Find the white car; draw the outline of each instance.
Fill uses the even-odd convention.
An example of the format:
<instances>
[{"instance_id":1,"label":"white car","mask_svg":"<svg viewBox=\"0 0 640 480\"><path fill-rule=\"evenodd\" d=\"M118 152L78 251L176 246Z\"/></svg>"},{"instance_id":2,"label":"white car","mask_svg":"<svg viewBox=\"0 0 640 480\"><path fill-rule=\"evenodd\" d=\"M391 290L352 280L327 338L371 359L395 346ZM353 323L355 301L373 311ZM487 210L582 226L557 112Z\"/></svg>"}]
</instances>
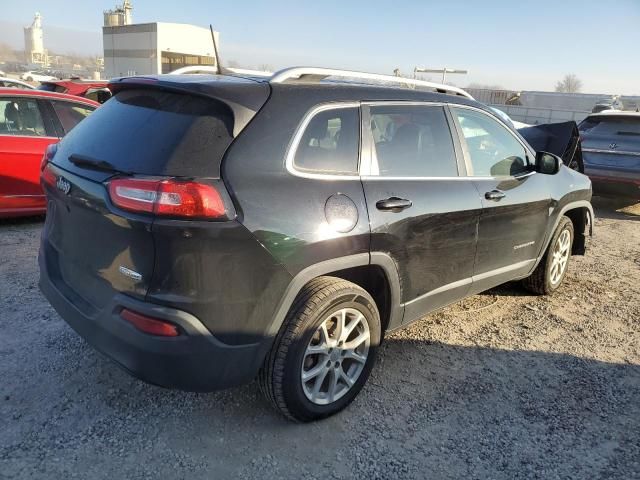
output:
<instances>
[{"instance_id":1,"label":"white car","mask_svg":"<svg viewBox=\"0 0 640 480\"><path fill-rule=\"evenodd\" d=\"M491 106L489 108L508 124L512 125L515 129L519 129L523 128L530 127L531 125L513 120L504 112L501 110Z\"/></svg>"},{"instance_id":2,"label":"white car","mask_svg":"<svg viewBox=\"0 0 640 480\"><path fill-rule=\"evenodd\" d=\"M40 82L47 81L57 80L57 78L53 76L49 75L44 72L40 71L28 71L21 75L21 80L32 81L36 81Z\"/></svg>"},{"instance_id":3,"label":"white car","mask_svg":"<svg viewBox=\"0 0 640 480\"><path fill-rule=\"evenodd\" d=\"M5 77L0 74L0 88L10 88L31 89L35 89L35 87L27 83L20 80Z\"/></svg>"}]
</instances>

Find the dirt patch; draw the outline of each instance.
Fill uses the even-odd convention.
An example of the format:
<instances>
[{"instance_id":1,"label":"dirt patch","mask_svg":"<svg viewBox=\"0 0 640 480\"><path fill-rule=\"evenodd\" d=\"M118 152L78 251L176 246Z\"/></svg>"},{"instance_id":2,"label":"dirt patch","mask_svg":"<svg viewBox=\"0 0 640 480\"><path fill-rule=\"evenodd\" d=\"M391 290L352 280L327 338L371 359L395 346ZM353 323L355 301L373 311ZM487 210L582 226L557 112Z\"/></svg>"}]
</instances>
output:
<instances>
[{"instance_id":1,"label":"dirt patch","mask_svg":"<svg viewBox=\"0 0 640 480\"><path fill-rule=\"evenodd\" d=\"M369 384L348 410L326 421L308 425L292 425L273 412L259 395L256 385L210 394L193 394L161 389L136 381L82 341L54 312L37 289L37 251L41 222L31 220L0 223L0 478L195 478L482 478L503 479L526 478L640 478L640 224L638 215L596 202L595 235L586 257L572 257L565 285L552 297L536 297L512 283L459 302L386 339Z\"/></svg>"}]
</instances>

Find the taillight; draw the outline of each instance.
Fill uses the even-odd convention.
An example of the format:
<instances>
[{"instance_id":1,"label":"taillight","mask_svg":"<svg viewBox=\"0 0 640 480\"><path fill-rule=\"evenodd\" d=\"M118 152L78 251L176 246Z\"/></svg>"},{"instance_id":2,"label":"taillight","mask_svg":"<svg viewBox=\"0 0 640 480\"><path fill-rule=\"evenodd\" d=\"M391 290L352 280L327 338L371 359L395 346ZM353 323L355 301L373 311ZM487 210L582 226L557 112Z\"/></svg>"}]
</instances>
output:
<instances>
[{"instance_id":1,"label":"taillight","mask_svg":"<svg viewBox=\"0 0 640 480\"><path fill-rule=\"evenodd\" d=\"M124 308L120 313L120 317L130 323L136 328L144 333L152 335L168 337L175 337L180 335L178 328L172 323L159 319L147 316Z\"/></svg>"},{"instance_id":2,"label":"taillight","mask_svg":"<svg viewBox=\"0 0 640 480\"><path fill-rule=\"evenodd\" d=\"M56 152L58 147L57 143L53 144L51 144L46 147L43 157L41 161L40 170L43 171L45 167L53 158Z\"/></svg>"},{"instance_id":3,"label":"taillight","mask_svg":"<svg viewBox=\"0 0 640 480\"><path fill-rule=\"evenodd\" d=\"M41 172L41 181L43 184L47 184L53 187L55 186L57 179L56 175L52 172L51 168L48 163L46 163Z\"/></svg>"},{"instance_id":4,"label":"taillight","mask_svg":"<svg viewBox=\"0 0 640 480\"><path fill-rule=\"evenodd\" d=\"M214 186L191 181L183 181L172 179L162 180L127 178L123 178L110 181L108 187L111 200L116 206L125 210L142 213L151 213L161 216L168 216L188 218L201 218L218 219L227 217L227 211L224 200L220 193Z\"/></svg>"}]
</instances>

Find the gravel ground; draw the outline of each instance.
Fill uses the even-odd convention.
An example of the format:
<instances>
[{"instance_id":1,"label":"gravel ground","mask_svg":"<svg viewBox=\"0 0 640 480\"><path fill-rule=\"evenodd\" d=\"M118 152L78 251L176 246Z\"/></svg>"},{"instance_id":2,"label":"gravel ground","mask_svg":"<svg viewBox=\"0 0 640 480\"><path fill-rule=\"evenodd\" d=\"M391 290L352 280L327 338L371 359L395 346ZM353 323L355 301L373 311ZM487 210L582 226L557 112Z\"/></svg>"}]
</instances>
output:
<instances>
[{"instance_id":1,"label":"gravel ground","mask_svg":"<svg viewBox=\"0 0 640 480\"><path fill-rule=\"evenodd\" d=\"M54 312L37 289L37 246L41 223L33 219L0 223L0 478L129 478L385 478L539 478L640 479L640 204L619 212L611 202L597 203L596 236L586 257L573 257L564 286L552 297L533 297L516 284L509 284L458 303L389 337L382 347L380 359L366 388L348 410L316 424L296 425L285 421L262 400L255 384L213 394L195 394L161 389L135 380L82 341Z\"/></svg>"}]
</instances>

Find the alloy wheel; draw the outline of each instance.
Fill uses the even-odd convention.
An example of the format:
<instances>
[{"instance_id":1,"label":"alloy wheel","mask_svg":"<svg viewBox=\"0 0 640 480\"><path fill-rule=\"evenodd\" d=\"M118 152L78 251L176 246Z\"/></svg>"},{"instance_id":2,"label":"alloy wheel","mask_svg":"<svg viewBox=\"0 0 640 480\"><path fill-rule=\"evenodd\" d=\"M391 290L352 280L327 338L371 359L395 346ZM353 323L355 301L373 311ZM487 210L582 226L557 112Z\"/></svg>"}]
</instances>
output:
<instances>
[{"instance_id":1,"label":"alloy wheel","mask_svg":"<svg viewBox=\"0 0 640 480\"><path fill-rule=\"evenodd\" d=\"M335 402L346 394L357 381L365 366L368 356L370 344L370 332L367 319L359 310L352 308L342 308L328 316L315 331L307 347L302 361L301 380L304 393L308 400L318 405L325 405Z\"/></svg>"},{"instance_id":2,"label":"alloy wheel","mask_svg":"<svg viewBox=\"0 0 640 480\"><path fill-rule=\"evenodd\" d=\"M552 253L552 261L550 271L550 281L553 286L557 285L561 280L565 272L570 254L571 242L571 233L566 229L562 231L555 244Z\"/></svg>"}]
</instances>

